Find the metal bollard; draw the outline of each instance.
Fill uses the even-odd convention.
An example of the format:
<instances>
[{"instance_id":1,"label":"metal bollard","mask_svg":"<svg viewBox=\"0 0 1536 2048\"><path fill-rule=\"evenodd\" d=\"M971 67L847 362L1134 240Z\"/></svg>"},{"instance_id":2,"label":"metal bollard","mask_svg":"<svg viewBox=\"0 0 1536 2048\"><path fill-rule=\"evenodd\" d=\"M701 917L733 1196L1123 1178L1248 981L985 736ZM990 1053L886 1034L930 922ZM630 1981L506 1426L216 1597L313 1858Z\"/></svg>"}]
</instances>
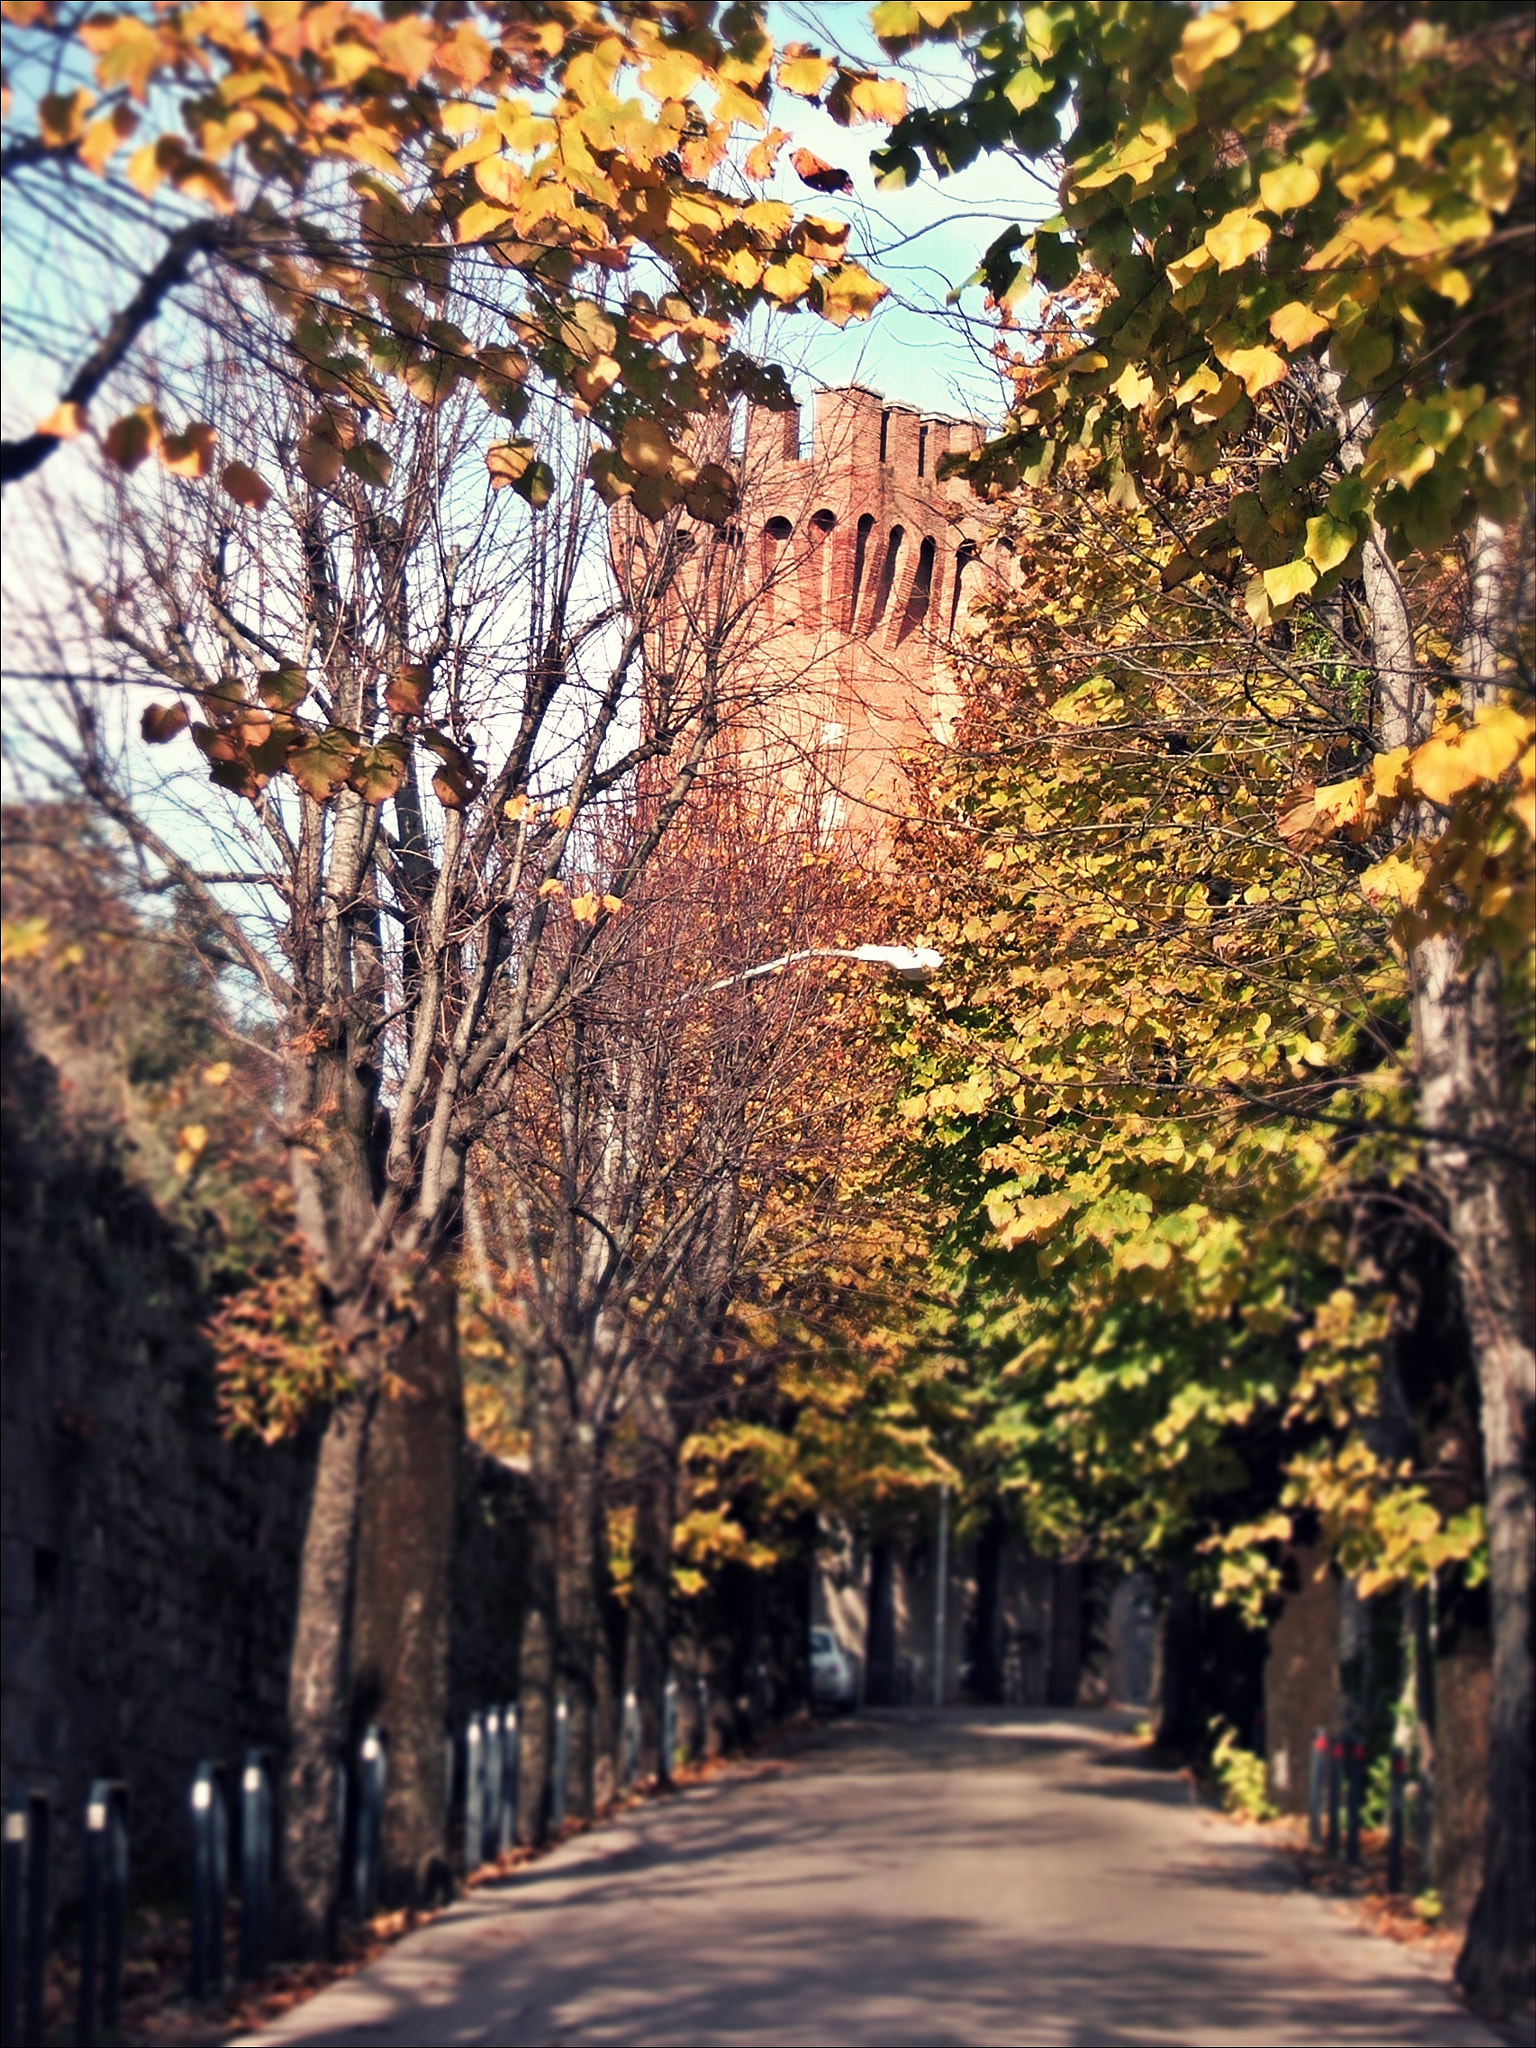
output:
<instances>
[{"instance_id":1,"label":"metal bollard","mask_svg":"<svg viewBox=\"0 0 1536 2048\"><path fill-rule=\"evenodd\" d=\"M1332 1858L1337 1858L1340 1852L1340 1817L1344 1752L1344 1743L1341 1737L1331 1738L1329 1748L1327 1787L1328 1813L1327 1840L1327 1853Z\"/></svg>"},{"instance_id":2,"label":"metal bollard","mask_svg":"<svg viewBox=\"0 0 1536 2048\"><path fill-rule=\"evenodd\" d=\"M482 1859L484 1834L484 1760L485 1738L481 1716L477 1713L470 1716L466 1727L463 1854L466 1873L475 1870Z\"/></svg>"},{"instance_id":3,"label":"metal bollard","mask_svg":"<svg viewBox=\"0 0 1536 2048\"><path fill-rule=\"evenodd\" d=\"M93 1783L87 1804L82 1913L77 2042L88 2048L96 2039L98 1952L100 1956L101 2020L110 2031L116 2029L120 2008L128 1853L126 1787L118 1782L98 1779Z\"/></svg>"},{"instance_id":4,"label":"metal bollard","mask_svg":"<svg viewBox=\"0 0 1536 2048\"><path fill-rule=\"evenodd\" d=\"M483 1717L485 1740L483 1766L484 1778L482 1828L479 1861L484 1862L494 1861L498 1853L499 1819L501 1806L503 1759L501 1714L499 1709L492 1708Z\"/></svg>"},{"instance_id":5,"label":"metal bollard","mask_svg":"<svg viewBox=\"0 0 1536 2048\"><path fill-rule=\"evenodd\" d=\"M1321 1849L1324 1837L1324 1809L1328 1762L1329 1740L1326 1730L1319 1728L1314 1735L1309 1758L1308 1819L1309 1845L1314 1849Z\"/></svg>"},{"instance_id":6,"label":"metal bollard","mask_svg":"<svg viewBox=\"0 0 1536 2048\"><path fill-rule=\"evenodd\" d=\"M622 1787L627 1788L635 1782L639 1766L639 1706L637 1694L631 1689L625 1693L622 1707L620 1781Z\"/></svg>"},{"instance_id":7,"label":"metal bollard","mask_svg":"<svg viewBox=\"0 0 1536 2048\"><path fill-rule=\"evenodd\" d=\"M562 1695L557 1701L555 1715L554 1761L550 1787L550 1831L557 1836L565 1825L570 1744L570 1722L568 1700Z\"/></svg>"},{"instance_id":8,"label":"metal bollard","mask_svg":"<svg viewBox=\"0 0 1536 2048\"><path fill-rule=\"evenodd\" d=\"M240 1973L245 1980L257 1977L267 1969L273 1854L273 1804L271 1783L264 1751L253 1749L247 1752L241 1776L240 1818L241 1886Z\"/></svg>"},{"instance_id":9,"label":"metal bollard","mask_svg":"<svg viewBox=\"0 0 1536 2048\"><path fill-rule=\"evenodd\" d=\"M678 1730L679 1686L676 1677L669 1673L664 1682L662 1700L659 1771L662 1783L670 1783L678 1758Z\"/></svg>"},{"instance_id":10,"label":"metal bollard","mask_svg":"<svg viewBox=\"0 0 1536 2048\"><path fill-rule=\"evenodd\" d=\"M193 1841L190 1996L198 2001L221 1989L224 1973L224 1931L229 1875L229 1813L225 1766L205 1760L198 1766L190 1797Z\"/></svg>"},{"instance_id":11,"label":"metal bollard","mask_svg":"<svg viewBox=\"0 0 1536 2048\"><path fill-rule=\"evenodd\" d=\"M26 1806L17 1802L7 1809L4 1818L3 1859L3 1880L0 1884L0 2048L14 2048L19 2039L18 2026L21 1998L22 1960L22 1900L26 1882L28 1835L28 1816Z\"/></svg>"},{"instance_id":12,"label":"metal bollard","mask_svg":"<svg viewBox=\"0 0 1536 2048\"><path fill-rule=\"evenodd\" d=\"M1356 1737L1349 1743L1347 1752L1346 1859L1351 1866L1358 1866L1361 1859L1361 1829L1365 1776L1365 1743Z\"/></svg>"},{"instance_id":13,"label":"metal bollard","mask_svg":"<svg viewBox=\"0 0 1536 2048\"><path fill-rule=\"evenodd\" d=\"M708 1750L709 1710L709 1693L707 1678L702 1673L697 1677L695 1686L696 1702L694 1741L694 1760L701 1763L706 1759Z\"/></svg>"},{"instance_id":14,"label":"metal bollard","mask_svg":"<svg viewBox=\"0 0 1536 2048\"><path fill-rule=\"evenodd\" d=\"M503 1707L501 1718L501 1736L502 1758L500 1804L496 1819L496 1842L498 1855L505 1856L515 1847L517 1798L520 1763L520 1735L518 1711L515 1705L509 1704Z\"/></svg>"},{"instance_id":15,"label":"metal bollard","mask_svg":"<svg viewBox=\"0 0 1536 2048\"><path fill-rule=\"evenodd\" d=\"M1389 1893L1398 1894L1403 1888L1404 1811L1406 1760L1401 1750L1394 1748L1390 1760L1387 1865L1387 1885Z\"/></svg>"},{"instance_id":16,"label":"metal bollard","mask_svg":"<svg viewBox=\"0 0 1536 2048\"><path fill-rule=\"evenodd\" d=\"M358 1750L356 1817L354 1839L353 1890L354 1917L365 1923L377 1909L380 1873L383 1813L387 1778L387 1748L382 1732L371 1724L365 1730Z\"/></svg>"},{"instance_id":17,"label":"metal bollard","mask_svg":"<svg viewBox=\"0 0 1536 2048\"><path fill-rule=\"evenodd\" d=\"M31 1792L27 1801L27 1857L24 2021L26 2042L42 2041L47 1941L49 1930L49 1867L51 1843L51 1800L45 1792Z\"/></svg>"}]
</instances>

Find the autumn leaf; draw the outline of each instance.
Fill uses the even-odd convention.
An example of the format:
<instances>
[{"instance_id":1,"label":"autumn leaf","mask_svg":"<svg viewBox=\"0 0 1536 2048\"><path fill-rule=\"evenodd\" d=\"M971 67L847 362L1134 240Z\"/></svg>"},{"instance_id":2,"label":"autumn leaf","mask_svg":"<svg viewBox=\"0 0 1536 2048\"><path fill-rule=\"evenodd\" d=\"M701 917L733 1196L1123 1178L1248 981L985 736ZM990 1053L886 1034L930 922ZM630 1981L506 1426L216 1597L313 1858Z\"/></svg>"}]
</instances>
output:
<instances>
[{"instance_id":1,"label":"autumn leaf","mask_svg":"<svg viewBox=\"0 0 1536 2048\"><path fill-rule=\"evenodd\" d=\"M798 97L815 100L836 68L833 62L816 51L798 43L785 45L776 75L776 83L786 91Z\"/></svg>"},{"instance_id":2,"label":"autumn leaf","mask_svg":"<svg viewBox=\"0 0 1536 2048\"><path fill-rule=\"evenodd\" d=\"M142 736L150 744L165 744L187 728L189 721L188 713L180 703L168 705L151 704L145 707L141 719Z\"/></svg>"},{"instance_id":3,"label":"autumn leaf","mask_svg":"<svg viewBox=\"0 0 1536 2048\"><path fill-rule=\"evenodd\" d=\"M61 403L37 425L35 432L64 440L73 439L85 430L86 423L84 409L78 404L67 401Z\"/></svg>"},{"instance_id":4,"label":"autumn leaf","mask_svg":"<svg viewBox=\"0 0 1536 2048\"><path fill-rule=\"evenodd\" d=\"M1239 267L1266 246L1271 238L1271 229L1256 217L1250 208L1232 210L1204 234L1204 245L1215 259L1219 270L1224 272Z\"/></svg>"},{"instance_id":5,"label":"autumn leaf","mask_svg":"<svg viewBox=\"0 0 1536 2048\"><path fill-rule=\"evenodd\" d=\"M805 148L798 148L792 155L791 162L800 180L811 189L824 194L852 193L854 188L852 179L847 172L832 165Z\"/></svg>"},{"instance_id":6,"label":"autumn leaf","mask_svg":"<svg viewBox=\"0 0 1536 2048\"><path fill-rule=\"evenodd\" d=\"M162 433L160 419L152 407L142 407L116 421L103 438L103 453L115 466L127 472L134 470L159 446Z\"/></svg>"},{"instance_id":7,"label":"autumn leaf","mask_svg":"<svg viewBox=\"0 0 1536 2048\"><path fill-rule=\"evenodd\" d=\"M390 735L361 750L351 765L346 778L347 784L370 804L379 804L393 797L405 780L410 758L409 744L404 738Z\"/></svg>"},{"instance_id":8,"label":"autumn leaf","mask_svg":"<svg viewBox=\"0 0 1536 2048\"><path fill-rule=\"evenodd\" d=\"M333 727L307 738L286 757L288 771L306 794L319 803L326 801L346 782L353 762L361 750L356 736L343 728Z\"/></svg>"},{"instance_id":9,"label":"autumn leaf","mask_svg":"<svg viewBox=\"0 0 1536 2048\"><path fill-rule=\"evenodd\" d=\"M766 182L774 175L777 159L785 143L791 139L788 131L775 128L748 151L743 163L744 174L755 182Z\"/></svg>"},{"instance_id":10,"label":"autumn leaf","mask_svg":"<svg viewBox=\"0 0 1536 2048\"><path fill-rule=\"evenodd\" d=\"M297 459L300 472L310 484L321 490L333 487L342 474L344 453L336 424L328 413L313 418L298 442Z\"/></svg>"},{"instance_id":11,"label":"autumn leaf","mask_svg":"<svg viewBox=\"0 0 1536 2048\"><path fill-rule=\"evenodd\" d=\"M295 666L286 666L275 670L264 672L258 676L257 689L263 703L273 712L287 712L293 710L304 700L309 688L308 678L303 670Z\"/></svg>"},{"instance_id":12,"label":"autumn leaf","mask_svg":"<svg viewBox=\"0 0 1536 2048\"><path fill-rule=\"evenodd\" d=\"M204 422L192 422L180 433L163 437L158 450L160 462L171 474L199 480L210 473L213 465L216 434L212 426Z\"/></svg>"},{"instance_id":13,"label":"autumn leaf","mask_svg":"<svg viewBox=\"0 0 1536 2048\"><path fill-rule=\"evenodd\" d=\"M391 716L408 717L419 716L424 709L432 686L431 670L421 665L402 665L396 668L385 688L385 705Z\"/></svg>"},{"instance_id":14,"label":"autumn leaf","mask_svg":"<svg viewBox=\"0 0 1536 2048\"><path fill-rule=\"evenodd\" d=\"M264 509L271 497L271 491L255 470L236 460L226 465L220 478L223 490L238 503L258 512Z\"/></svg>"},{"instance_id":15,"label":"autumn leaf","mask_svg":"<svg viewBox=\"0 0 1536 2048\"><path fill-rule=\"evenodd\" d=\"M345 450L342 458L343 468L370 489L382 489L387 487L393 474L393 458L378 440L364 438Z\"/></svg>"}]
</instances>

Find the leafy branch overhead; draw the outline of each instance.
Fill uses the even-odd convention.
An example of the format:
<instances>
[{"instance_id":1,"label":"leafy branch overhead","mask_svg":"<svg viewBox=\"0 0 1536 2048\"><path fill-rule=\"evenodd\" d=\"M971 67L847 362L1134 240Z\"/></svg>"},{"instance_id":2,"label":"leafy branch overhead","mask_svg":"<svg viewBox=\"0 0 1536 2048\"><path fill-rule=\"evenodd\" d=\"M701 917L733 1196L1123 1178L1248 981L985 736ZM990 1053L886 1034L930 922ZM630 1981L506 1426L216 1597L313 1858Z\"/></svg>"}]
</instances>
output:
<instances>
[{"instance_id":1,"label":"leafy branch overhead","mask_svg":"<svg viewBox=\"0 0 1536 2048\"><path fill-rule=\"evenodd\" d=\"M948 458L985 490L1042 480L1071 462L1133 506L1140 487L1211 475L1251 430L1257 400L1288 377L1327 375L1355 432L1336 467L1340 437L1301 450L1275 439L1271 483L1201 536L1190 571L1232 561L1246 567L1249 608L1258 623L1358 572L1359 548L1376 521L1394 553L1441 544L1479 510L1500 521L1514 516L1533 453L1529 320L1529 225L1536 124L1527 83L1532 25L1528 10L1333 6L1325 0L1241 0L1206 8L1175 4L910 5L894 0L874 12L888 50L939 37L961 39L976 71L970 93L951 106L909 112L874 159L887 190L910 182L925 161L942 176L1002 146L1057 164L1059 211L1033 231L1012 227L993 243L974 278L1011 317L1038 290L1069 308L1076 345L1019 372L1017 402L1002 436L979 453Z\"/></svg>"},{"instance_id":2,"label":"leafy branch overhead","mask_svg":"<svg viewBox=\"0 0 1536 2048\"><path fill-rule=\"evenodd\" d=\"M316 467L338 460L371 482L367 439L354 449L356 415L389 417L402 391L433 407L464 381L516 429L541 381L591 417L608 444L593 472L606 498L630 498L651 518L684 499L699 518L725 519L733 496L727 473L693 463L685 447L689 421L741 397L779 409L791 403L782 375L730 345L740 320L757 307L807 305L835 325L867 317L886 290L846 256L847 225L802 217L725 176L738 132L765 134L776 66L791 94L820 93L842 122L899 119L906 104L901 88L791 44L777 54L760 5L593 6L582 0L494 0L485 5L199 4L61 19L45 0L4 0L13 79L29 55L50 63L62 35L88 54L96 87L44 93L25 111L30 130L6 146L6 175L70 165L149 200L165 187L219 219L218 235L192 235L257 279L287 324L290 346L316 402ZM7 446L7 478L24 473L84 425L84 409L105 373L94 357L34 435ZM514 439L491 451L492 478L539 502L552 474L535 449ZM450 287L506 319L505 339L473 339L447 314ZM193 252L186 247L159 291L139 294L114 361L152 319ZM747 178L767 178L776 151L769 136L746 156ZM162 126L166 95L181 91L179 126Z\"/></svg>"}]
</instances>

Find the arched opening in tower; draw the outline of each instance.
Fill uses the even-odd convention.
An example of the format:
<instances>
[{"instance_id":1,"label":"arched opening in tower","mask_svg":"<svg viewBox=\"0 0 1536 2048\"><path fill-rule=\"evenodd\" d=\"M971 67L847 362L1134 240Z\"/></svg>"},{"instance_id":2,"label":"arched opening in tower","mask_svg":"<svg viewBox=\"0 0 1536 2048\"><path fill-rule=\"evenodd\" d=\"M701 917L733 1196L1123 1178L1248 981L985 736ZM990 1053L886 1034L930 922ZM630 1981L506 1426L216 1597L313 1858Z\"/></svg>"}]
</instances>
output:
<instances>
[{"instance_id":1,"label":"arched opening in tower","mask_svg":"<svg viewBox=\"0 0 1536 2048\"><path fill-rule=\"evenodd\" d=\"M965 541L957 552L948 626L948 635L952 640L966 616L963 607L969 594L965 587L967 574L974 570L980 559L975 542Z\"/></svg>"},{"instance_id":2,"label":"arched opening in tower","mask_svg":"<svg viewBox=\"0 0 1536 2048\"><path fill-rule=\"evenodd\" d=\"M898 644L923 626L926 619L931 598L936 549L935 539L929 537L922 540L915 576L898 634Z\"/></svg>"},{"instance_id":3,"label":"arched opening in tower","mask_svg":"<svg viewBox=\"0 0 1536 2048\"><path fill-rule=\"evenodd\" d=\"M761 535L761 576L764 598L771 603L775 594L774 587L781 572L782 550L792 536L792 525L787 517L776 516L766 522Z\"/></svg>"},{"instance_id":4,"label":"arched opening in tower","mask_svg":"<svg viewBox=\"0 0 1536 2048\"><path fill-rule=\"evenodd\" d=\"M870 623L872 633L883 620L895 580L901 548L904 540L904 527L896 526L891 529L881 567Z\"/></svg>"},{"instance_id":5,"label":"arched opening in tower","mask_svg":"<svg viewBox=\"0 0 1536 2048\"><path fill-rule=\"evenodd\" d=\"M809 544L801 564L802 623L812 628L820 627L824 610L823 596L827 562L827 545L837 525L837 515L829 508L822 508L813 514L809 522Z\"/></svg>"},{"instance_id":6,"label":"arched opening in tower","mask_svg":"<svg viewBox=\"0 0 1536 2048\"><path fill-rule=\"evenodd\" d=\"M856 630L859 603L866 567L869 538L874 524L874 514L866 513L860 516L856 526L854 555L847 620L847 627L850 633Z\"/></svg>"}]
</instances>

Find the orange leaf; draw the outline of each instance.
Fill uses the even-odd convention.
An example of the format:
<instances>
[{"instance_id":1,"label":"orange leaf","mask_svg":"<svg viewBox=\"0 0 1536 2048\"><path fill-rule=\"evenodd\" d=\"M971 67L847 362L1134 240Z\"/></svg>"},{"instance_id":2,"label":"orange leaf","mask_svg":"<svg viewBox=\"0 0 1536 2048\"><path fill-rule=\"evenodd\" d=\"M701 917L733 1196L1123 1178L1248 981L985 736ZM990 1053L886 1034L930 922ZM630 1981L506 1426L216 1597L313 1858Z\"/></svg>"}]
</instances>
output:
<instances>
[{"instance_id":1,"label":"orange leaf","mask_svg":"<svg viewBox=\"0 0 1536 2048\"><path fill-rule=\"evenodd\" d=\"M240 462L231 462L225 466L221 478L222 488L238 503L257 511L264 509L272 495L270 488L252 468Z\"/></svg>"},{"instance_id":2,"label":"orange leaf","mask_svg":"<svg viewBox=\"0 0 1536 2048\"><path fill-rule=\"evenodd\" d=\"M806 148L794 151L791 162L802 182L812 189L825 194L854 192L853 181L847 172L828 163Z\"/></svg>"},{"instance_id":3,"label":"orange leaf","mask_svg":"<svg viewBox=\"0 0 1536 2048\"><path fill-rule=\"evenodd\" d=\"M216 434L212 426L205 422L193 422L180 434L164 437L159 450L159 458L164 467L174 475L200 479L208 475L212 467Z\"/></svg>"}]
</instances>

